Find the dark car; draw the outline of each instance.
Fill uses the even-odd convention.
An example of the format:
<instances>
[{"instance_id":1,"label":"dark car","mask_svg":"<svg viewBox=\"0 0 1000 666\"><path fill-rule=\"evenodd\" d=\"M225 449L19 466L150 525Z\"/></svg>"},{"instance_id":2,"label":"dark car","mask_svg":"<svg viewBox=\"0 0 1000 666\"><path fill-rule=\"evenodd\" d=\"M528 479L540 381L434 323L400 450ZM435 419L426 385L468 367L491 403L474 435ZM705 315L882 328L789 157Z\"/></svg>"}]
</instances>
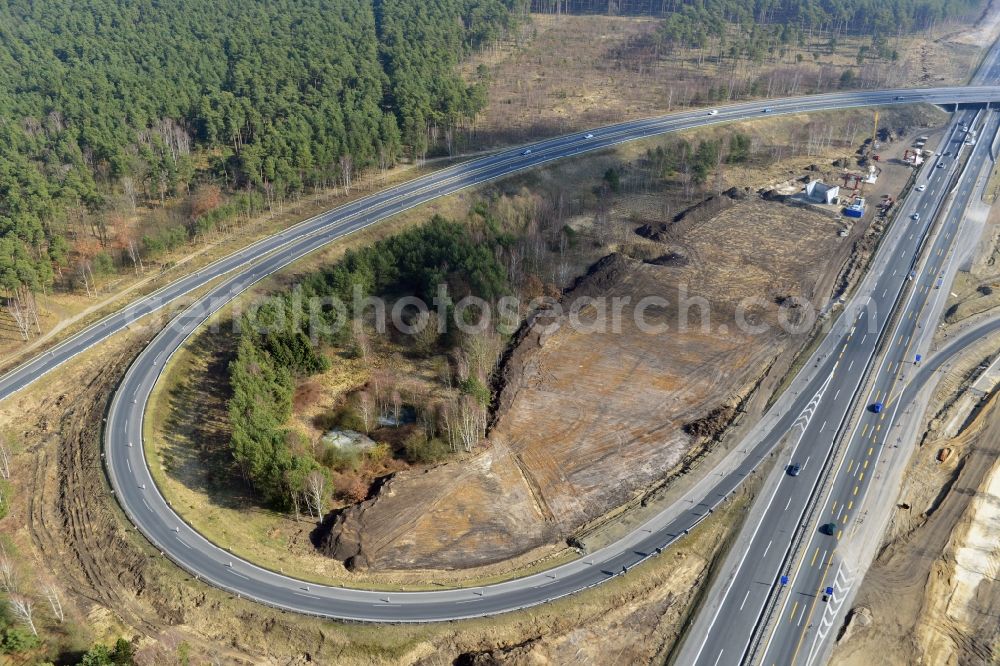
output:
<instances>
[{"instance_id":1,"label":"dark car","mask_svg":"<svg viewBox=\"0 0 1000 666\"><path fill-rule=\"evenodd\" d=\"M824 524L820 526L819 531L824 534L831 536L835 534L837 526L836 522L830 522Z\"/></svg>"},{"instance_id":2,"label":"dark car","mask_svg":"<svg viewBox=\"0 0 1000 666\"><path fill-rule=\"evenodd\" d=\"M883 412L884 405L880 402L876 402L870 406L871 411L877 414Z\"/></svg>"},{"instance_id":3,"label":"dark car","mask_svg":"<svg viewBox=\"0 0 1000 666\"><path fill-rule=\"evenodd\" d=\"M801 465L797 463L789 465L787 471L790 476L798 476L801 470Z\"/></svg>"}]
</instances>

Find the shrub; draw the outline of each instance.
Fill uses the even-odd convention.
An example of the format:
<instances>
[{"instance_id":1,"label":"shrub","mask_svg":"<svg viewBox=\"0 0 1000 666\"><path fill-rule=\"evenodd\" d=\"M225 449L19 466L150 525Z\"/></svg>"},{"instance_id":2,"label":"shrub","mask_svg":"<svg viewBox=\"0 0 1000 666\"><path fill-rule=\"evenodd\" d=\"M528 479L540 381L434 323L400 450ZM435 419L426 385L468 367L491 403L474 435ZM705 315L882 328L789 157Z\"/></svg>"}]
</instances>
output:
<instances>
[{"instance_id":1,"label":"shrub","mask_svg":"<svg viewBox=\"0 0 1000 666\"><path fill-rule=\"evenodd\" d=\"M430 464L444 459L450 454L450 449L447 444L438 438L428 438L421 430L410 435L406 440L404 444L407 460L417 464Z\"/></svg>"}]
</instances>

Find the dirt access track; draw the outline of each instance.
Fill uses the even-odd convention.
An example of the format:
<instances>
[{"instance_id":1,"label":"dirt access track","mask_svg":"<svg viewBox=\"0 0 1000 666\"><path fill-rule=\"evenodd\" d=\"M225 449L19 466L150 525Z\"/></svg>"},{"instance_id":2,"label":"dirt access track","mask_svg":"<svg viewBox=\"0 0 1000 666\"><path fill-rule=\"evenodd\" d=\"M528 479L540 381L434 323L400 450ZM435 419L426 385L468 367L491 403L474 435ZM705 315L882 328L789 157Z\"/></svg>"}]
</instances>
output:
<instances>
[{"instance_id":1,"label":"dirt access track","mask_svg":"<svg viewBox=\"0 0 1000 666\"><path fill-rule=\"evenodd\" d=\"M823 300L843 262L846 239L838 237L839 222L825 214L740 193L715 215L693 214L678 222L644 221L668 229L641 246L645 261L613 253L596 264L561 300L569 314L542 314L521 334L504 365L498 413L482 454L420 473L402 473L385 484L379 495L338 515L324 544L325 551L354 568L459 568L498 562L543 545L566 541L576 529L635 497L652 483L682 469L722 429L779 356L800 347L806 333L791 335L778 324L782 318L794 321L803 311L789 305L792 296L815 302ZM611 324L611 305L607 307L608 326L587 327L600 319L601 307L593 303L577 310L580 326L572 326L573 308L584 298L630 300L623 306L619 332ZM766 324L767 332L749 335L735 326L738 305L747 298L759 299L748 318ZM645 309L646 323L667 325L667 332L642 332L636 318L637 305L646 297L666 298L668 305ZM681 328L682 298L708 306L688 308L689 326Z\"/></svg>"}]
</instances>

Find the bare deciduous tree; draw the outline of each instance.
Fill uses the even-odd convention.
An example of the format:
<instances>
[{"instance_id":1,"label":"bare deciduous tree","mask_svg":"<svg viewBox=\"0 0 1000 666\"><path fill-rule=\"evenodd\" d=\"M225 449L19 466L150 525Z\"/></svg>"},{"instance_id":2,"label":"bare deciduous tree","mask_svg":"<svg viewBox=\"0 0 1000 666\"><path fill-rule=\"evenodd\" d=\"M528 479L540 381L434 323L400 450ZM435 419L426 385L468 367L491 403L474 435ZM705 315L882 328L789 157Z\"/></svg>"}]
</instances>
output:
<instances>
[{"instance_id":1,"label":"bare deciduous tree","mask_svg":"<svg viewBox=\"0 0 1000 666\"><path fill-rule=\"evenodd\" d=\"M42 587L42 591L52 610L53 615L59 623L63 622L65 618L63 609L57 588L51 582L46 582Z\"/></svg>"},{"instance_id":2,"label":"bare deciduous tree","mask_svg":"<svg viewBox=\"0 0 1000 666\"><path fill-rule=\"evenodd\" d=\"M326 475L318 470L313 470L306 476L305 483L305 498L310 514L317 518L321 518L325 512L326 486Z\"/></svg>"},{"instance_id":3,"label":"bare deciduous tree","mask_svg":"<svg viewBox=\"0 0 1000 666\"><path fill-rule=\"evenodd\" d=\"M16 571L12 561L4 550L0 546L0 586L8 595L15 595L18 591L18 584Z\"/></svg>"},{"instance_id":4,"label":"bare deciduous tree","mask_svg":"<svg viewBox=\"0 0 1000 666\"><path fill-rule=\"evenodd\" d=\"M465 396L443 410L444 430L453 451L457 451L459 446L467 452L471 452L474 448L484 437L487 423L487 412L484 406L470 396Z\"/></svg>"},{"instance_id":5,"label":"bare deciduous tree","mask_svg":"<svg viewBox=\"0 0 1000 666\"><path fill-rule=\"evenodd\" d=\"M397 390L393 390L391 394L391 399L393 414L394 426L399 427L401 418L402 398L400 392Z\"/></svg>"},{"instance_id":6,"label":"bare deciduous tree","mask_svg":"<svg viewBox=\"0 0 1000 666\"><path fill-rule=\"evenodd\" d=\"M8 601L15 615L27 625L35 636L39 635L33 621L33 603L28 597L21 595L12 595Z\"/></svg>"},{"instance_id":7,"label":"bare deciduous tree","mask_svg":"<svg viewBox=\"0 0 1000 666\"><path fill-rule=\"evenodd\" d=\"M349 194L351 189L353 176L353 159L351 155L345 154L339 158L339 163L342 181L344 188L345 194Z\"/></svg>"},{"instance_id":8,"label":"bare deciduous tree","mask_svg":"<svg viewBox=\"0 0 1000 666\"><path fill-rule=\"evenodd\" d=\"M375 417L375 408L373 401L369 392L365 390L358 392L358 408L360 412L365 432L368 433L373 429Z\"/></svg>"},{"instance_id":9,"label":"bare deciduous tree","mask_svg":"<svg viewBox=\"0 0 1000 666\"><path fill-rule=\"evenodd\" d=\"M352 322L352 332L357 353L363 360L368 361L371 353L371 342L369 337L361 320L356 318Z\"/></svg>"}]
</instances>

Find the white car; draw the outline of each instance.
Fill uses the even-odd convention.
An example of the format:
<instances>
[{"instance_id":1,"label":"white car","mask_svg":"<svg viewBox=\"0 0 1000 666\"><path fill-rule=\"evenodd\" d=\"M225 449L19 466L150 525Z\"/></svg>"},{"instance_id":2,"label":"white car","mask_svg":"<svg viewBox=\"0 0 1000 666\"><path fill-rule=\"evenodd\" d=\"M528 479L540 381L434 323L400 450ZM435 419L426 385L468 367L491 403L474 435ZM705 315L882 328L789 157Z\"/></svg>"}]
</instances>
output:
<instances>
[{"instance_id":1,"label":"white car","mask_svg":"<svg viewBox=\"0 0 1000 666\"><path fill-rule=\"evenodd\" d=\"M713 116L718 114L718 110L714 109L710 109L712 110L709 110L708 115Z\"/></svg>"},{"instance_id":2,"label":"white car","mask_svg":"<svg viewBox=\"0 0 1000 666\"><path fill-rule=\"evenodd\" d=\"M520 155L528 155L532 153L532 150L530 149L526 149L520 153L522 154Z\"/></svg>"},{"instance_id":3,"label":"white car","mask_svg":"<svg viewBox=\"0 0 1000 666\"><path fill-rule=\"evenodd\" d=\"M594 135L591 133L587 133L584 138L586 139L590 139L594 138Z\"/></svg>"},{"instance_id":4,"label":"white car","mask_svg":"<svg viewBox=\"0 0 1000 666\"><path fill-rule=\"evenodd\" d=\"M920 219L920 215L919 213L915 213L911 216L914 221L918 221Z\"/></svg>"},{"instance_id":5,"label":"white car","mask_svg":"<svg viewBox=\"0 0 1000 666\"><path fill-rule=\"evenodd\" d=\"M922 184L920 185L919 185L915 188L917 192L922 192L926 190L926 185Z\"/></svg>"}]
</instances>

